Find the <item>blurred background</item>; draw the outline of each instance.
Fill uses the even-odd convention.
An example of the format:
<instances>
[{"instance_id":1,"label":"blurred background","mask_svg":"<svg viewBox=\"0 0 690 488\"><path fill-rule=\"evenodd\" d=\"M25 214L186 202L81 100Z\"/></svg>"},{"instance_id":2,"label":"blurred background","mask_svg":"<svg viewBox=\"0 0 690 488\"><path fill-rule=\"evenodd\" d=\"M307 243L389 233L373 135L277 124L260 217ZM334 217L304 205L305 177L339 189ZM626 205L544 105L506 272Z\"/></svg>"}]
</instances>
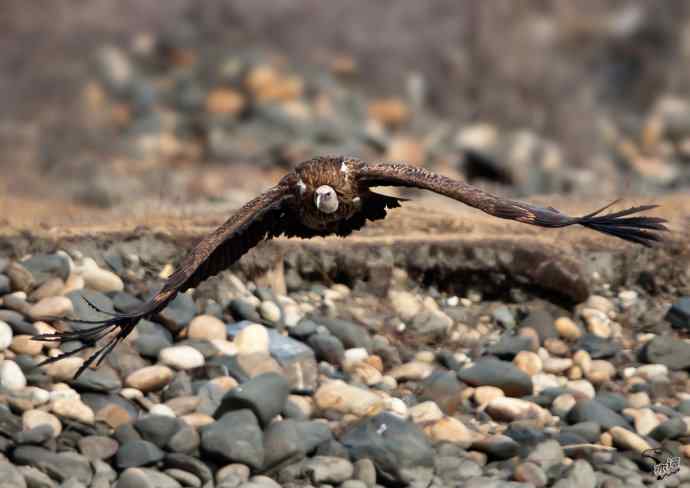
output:
<instances>
[{"instance_id":1,"label":"blurred background","mask_svg":"<svg viewBox=\"0 0 690 488\"><path fill-rule=\"evenodd\" d=\"M53 0L46 2L1 0L0 19L0 222L51 220L53 216L81 219L104 211L149 213L235 207L276 181L289 167L317 155L334 154L379 160L406 160L511 196L559 194L585 199L636 196L649 197L690 187L690 3L683 0L578 0L435 1L397 0L326 2L319 0L117 0Z\"/></svg>"}]
</instances>

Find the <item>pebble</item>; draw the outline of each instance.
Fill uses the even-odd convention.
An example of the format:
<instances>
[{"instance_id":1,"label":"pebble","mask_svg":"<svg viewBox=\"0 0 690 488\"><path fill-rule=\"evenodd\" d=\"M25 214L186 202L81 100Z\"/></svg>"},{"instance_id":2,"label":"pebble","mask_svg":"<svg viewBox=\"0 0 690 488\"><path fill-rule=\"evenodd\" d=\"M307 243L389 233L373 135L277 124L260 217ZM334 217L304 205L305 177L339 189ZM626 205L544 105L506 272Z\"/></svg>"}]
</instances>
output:
<instances>
[{"instance_id":1,"label":"pebble","mask_svg":"<svg viewBox=\"0 0 690 488\"><path fill-rule=\"evenodd\" d=\"M479 434L472 431L459 420L453 417L446 416L424 427L424 430L432 441L437 442L450 442L464 449L469 448L477 439L481 437Z\"/></svg>"},{"instance_id":2,"label":"pebble","mask_svg":"<svg viewBox=\"0 0 690 488\"><path fill-rule=\"evenodd\" d=\"M417 424L422 424L439 421L445 415L434 401L426 401L418 404L408 410L409 415L412 421Z\"/></svg>"},{"instance_id":3,"label":"pebble","mask_svg":"<svg viewBox=\"0 0 690 488\"><path fill-rule=\"evenodd\" d=\"M125 380L126 386L137 389L145 393L159 390L169 383L174 376L174 372L167 366L154 365L142 368L131 373Z\"/></svg>"},{"instance_id":4,"label":"pebble","mask_svg":"<svg viewBox=\"0 0 690 488\"><path fill-rule=\"evenodd\" d=\"M62 431L62 425L59 419L53 414L40 410L32 409L24 412L22 416L22 422L23 430L26 431L34 429L42 425L49 425L52 429L54 438L60 435Z\"/></svg>"},{"instance_id":5,"label":"pebble","mask_svg":"<svg viewBox=\"0 0 690 488\"><path fill-rule=\"evenodd\" d=\"M25 376L21 369L17 364L17 363L11 360L4 360L0 365L0 386L10 391L17 391L27 387L27 381Z\"/></svg>"},{"instance_id":6,"label":"pebble","mask_svg":"<svg viewBox=\"0 0 690 488\"><path fill-rule=\"evenodd\" d=\"M277 323L281 318L281 310L279 306L275 303L271 301L263 301L259 307L259 312L262 318L270 322Z\"/></svg>"},{"instance_id":7,"label":"pebble","mask_svg":"<svg viewBox=\"0 0 690 488\"><path fill-rule=\"evenodd\" d=\"M510 421L526 419L530 418L537 419L544 424L551 423L551 416L547 410L532 402L516 398L500 397L491 401L486 408L486 412L495 420L511 422Z\"/></svg>"},{"instance_id":8,"label":"pebble","mask_svg":"<svg viewBox=\"0 0 690 488\"><path fill-rule=\"evenodd\" d=\"M569 358L547 357L543 362L543 370L547 373L549 373L558 375L562 374L573 366L573 360Z\"/></svg>"},{"instance_id":9,"label":"pebble","mask_svg":"<svg viewBox=\"0 0 690 488\"><path fill-rule=\"evenodd\" d=\"M529 483L537 488L541 488L547 485L548 478L544 471L537 464L530 462L526 462L516 465L514 472L514 480L522 482Z\"/></svg>"},{"instance_id":10,"label":"pebble","mask_svg":"<svg viewBox=\"0 0 690 488\"><path fill-rule=\"evenodd\" d=\"M180 345L178 346L167 347L160 350L159 357L160 362L177 370L186 370L200 367L204 365L205 361L203 354L193 347L185 345Z\"/></svg>"},{"instance_id":11,"label":"pebble","mask_svg":"<svg viewBox=\"0 0 690 488\"><path fill-rule=\"evenodd\" d=\"M43 371L52 378L57 381L68 381L73 379L74 375L83 364L85 359L75 356L71 356L49 364L42 366Z\"/></svg>"},{"instance_id":12,"label":"pebble","mask_svg":"<svg viewBox=\"0 0 690 488\"><path fill-rule=\"evenodd\" d=\"M204 452L211 458L226 463L231 463L235 462L245 464L255 469L259 469L263 466L264 460L263 435L255 416L249 409L244 409L226 413L214 423L208 425L201 430L201 446Z\"/></svg>"},{"instance_id":13,"label":"pebble","mask_svg":"<svg viewBox=\"0 0 690 488\"><path fill-rule=\"evenodd\" d=\"M576 401L574 396L569 393L565 393L556 397L551 405L551 411L560 417L565 417L575 405Z\"/></svg>"},{"instance_id":14,"label":"pebble","mask_svg":"<svg viewBox=\"0 0 690 488\"><path fill-rule=\"evenodd\" d=\"M187 331L188 338L193 339L203 339L211 341L216 340L226 340L227 338L226 326L222 321L215 317L210 315L199 315L192 320L189 325Z\"/></svg>"},{"instance_id":15,"label":"pebble","mask_svg":"<svg viewBox=\"0 0 690 488\"><path fill-rule=\"evenodd\" d=\"M415 381L423 380L430 376L434 369L432 365L426 362L417 361L413 361L396 367L389 371L387 375L392 377L398 381L406 381L410 380Z\"/></svg>"},{"instance_id":16,"label":"pebble","mask_svg":"<svg viewBox=\"0 0 690 488\"><path fill-rule=\"evenodd\" d=\"M371 460L379 473L385 473L386 477L395 482L408 484L415 481L425 482L424 486L428 485L433 475L433 467L434 451L427 437L421 429L413 423L385 412L365 419L351 426L340 436L340 441L347 449L349 454L354 461L365 459Z\"/></svg>"},{"instance_id":17,"label":"pebble","mask_svg":"<svg viewBox=\"0 0 690 488\"><path fill-rule=\"evenodd\" d=\"M354 467L348 460L336 457L322 456L316 456L305 461L302 466L302 472L312 483L319 484L329 483L338 484L342 483L352 477L354 473Z\"/></svg>"},{"instance_id":18,"label":"pebble","mask_svg":"<svg viewBox=\"0 0 690 488\"><path fill-rule=\"evenodd\" d=\"M92 260L85 260L84 264L81 268L81 275L83 278L87 288L104 293L120 291L124 291L124 284L121 278L111 271L101 268Z\"/></svg>"},{"instance_id":19,"label":"pebble","mask_svg":"<svg viewBox=\"0 0 690 488\"><path fill-rule=\"evenodd\" d=\"M474 389L473 397L475 401L480 407L488 404L495 399L505 397L504 391L499 388L492 386L480 386Z\"/></svg>"},{"instance_id":20,"label":"pebble","mask_svg":"<svg viewBox=\"0 0 690 488\"><path fill-rule=\"evenodd\" d=\"M63 399L58 399L51 402L51 408L54 413L59 416L68 419L76 420L86 424L93 424L95 421L95 415L92 409L77 398L67 398Z\"/></svg>"},{"instance_id":21,"label":"pebble","mask_svg":"<svg viewBox=\"0 0 690 488\"><path fill-rule=\"evenodd\" d=\"M12 351L18 354L24 354L32 356L38 355L42 351L44 343L39 341L33 340L31 335L26 335L22 334L14 336L10 347Z\"/></svg>"},{"instance_id":22,"label":"pebble","mask_svg":"<svg viewBox=\"0 0 690 488\"><path fill-rule=\"evenodd\" d=\"M0 320L0 352L5 351L9 347L12 342L13 338L13 333L12 329L9 324L5 322Z\"/></svg>"},{"instance_id":23,"label":"pebble","mask_svg":"<svg viewBox=\"0 0 690 488\"><path fill-rule=\"evenodd\" d=\"M575 322L571 319L567 317L560 317L553 323L560 337L566 340L571 341L576 341L582 336L582 332Z\"/></svg>"},{"instance_id":24,"label":"pebble","mask_svg":"<svg viewBox=\"0 0 690 488\"><path fill-rule=\"evenodd\" d=\"M166 453L152 443L144 440L131 440L120 445L116 455L115 464L117 468L123 470L127 468L145 466L154 464L162 460Z\"/></svg>"},{"instance_id":25,"label":"pebble","mask_svg":"<svg viewBox=\"0 0 690 488\"><path fill-rule=\"evenodd\" d=\"M54 296L45 298L34 304L29 307L28 313L32 320L39 320L52 317L61 318L69 316L74 312L74 308L72 302L69 298L61 296Z\"/></svg>"},{"instance_id":26,"label":"pebble","mask_svg":"<svg viewBox=\"0 0 690 488\"><path fill-rule=\"evenodd\" d=\"M613 440L614 444L624 449L632 450L641 453L646 450L651 448L648 442L638 435L623 427L615 426L610 428L609 432Z\"/></svg>"},{"instance_id":27,"label":"pebble","mask_svg":"<svg viewBox=\"0 0 690 488\"><path fill-rule=\"evenodd\" d=\"M269 335L267 330L263 325L257 324L251 324L239 331L235 337L234 342L238 354L242 354L265 353L269 351Z\"/></svg>"},{"instance_id":28,"label":"pebble","mask_svg":"<svg viewBox=\"0 0 690 488\"><path fill-rule=\"evenodd\" d=\"M290 390L286 378L276 373L269 372L255 377L237 387L230 389L224 396L218 408L214 413L214 417L219 418L229 412L244 409L250 409L262 425L268 425L272 419L284 409Z\"/></svg>"},{"instance_id":29,"label":"pebble","mask_svg":"<svg viewBox=\"0 0 690 488\"><path fill-rule=\"evenodd\" d=\"M321 410L334 410L345 414L349 413L360 417L373 415L384 409L385 403L383 399L378 395L370 391L350 385L340 380L332 380L321 385L314 395L315 405Z\"/></svg>"},{"instance_id":30,"label":"pebble","mask_svg":"<svg viewBox=\"0 0 690 488\"><path fill-rule=\"evenodd\" d=\"M411 293L404 291L390 291L388 296L392 306L398 316L404 321L410 321L423 310L424 306L420 299Z\"/></svg>"},{"instance_id":31,"label":"pebble","mask_svg":"<svg viewBox=\"0 0 690 488\"><path fill-rule=\"evenodd\" d=\"M518 397L531 394L533 390L533 385L529 376L524 372L511 363L490 358L482 358L472 366L463 368L457 372L459 379L473 386L485 386L483 385L495 386L503 390L506 395Z\"/></svg>"},{"instance_id":32,"label":"pebble","mask_svg":"<svg viewBox=\"0 0 690 488\"><path fill-rule=\"evenodd\" d=\"M542 371L543 365L542 359L535 353L531 351L521 351L514 357L513 362L517 368L526 373L527 375L532 376Z\"/></svg>"}]
</instances>

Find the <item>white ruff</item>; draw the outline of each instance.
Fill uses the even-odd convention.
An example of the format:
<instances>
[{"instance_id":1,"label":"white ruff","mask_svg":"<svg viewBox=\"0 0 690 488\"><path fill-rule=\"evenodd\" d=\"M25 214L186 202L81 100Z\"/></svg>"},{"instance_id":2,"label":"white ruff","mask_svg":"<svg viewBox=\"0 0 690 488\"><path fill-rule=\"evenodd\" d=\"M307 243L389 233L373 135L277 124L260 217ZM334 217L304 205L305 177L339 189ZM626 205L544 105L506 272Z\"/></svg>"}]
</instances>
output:
<instances>
[{"instance_id":1,"label":"white ruff","mask_svg":"<svg viewBox=\"0 0 690 488\"><path fill-rule=\"evenodd\" d=\"M342 165L341 163L340 172L347 174L349 170L348 166L346 161L343 161Z\"/></svg>"},{"instance_id":2,"label":"white ruff","mask_svg":"<svg viewBox=\"0 0 690 488\"><path fill-rule=\"evenodd\" d=\"M297 184L300 194L302 194L305 192L306 188L306 184L300 179Z\"/></svg>"}]
</instances>

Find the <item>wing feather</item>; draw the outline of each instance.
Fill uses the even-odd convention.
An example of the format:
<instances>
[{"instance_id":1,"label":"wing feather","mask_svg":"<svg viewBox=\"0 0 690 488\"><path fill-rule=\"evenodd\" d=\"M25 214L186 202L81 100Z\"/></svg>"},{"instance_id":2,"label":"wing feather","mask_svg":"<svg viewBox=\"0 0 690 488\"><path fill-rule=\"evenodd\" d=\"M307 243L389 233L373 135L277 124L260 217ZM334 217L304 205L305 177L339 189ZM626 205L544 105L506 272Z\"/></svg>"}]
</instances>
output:
<instances>
[{"instance_id":1,"label":"wing feather","mask_svg":"<svg viewBox=\"0 0 690 488\"><path fill-rule=\"evenodd\" d=\"M95 362L100 363L108 353L130 333L141 319L153 316L162 310L177 294L194 287L207 278L217 274L231 265L252 248L263 240L279 236L284 233L299 236L307 236L308 229L303 228L296 219L290 217L289 201L294 197L288 184L279 184L246 204L223 224L198 242L182 261L175 272L168 278L160 291L149 300L130 312L122 314L113 314L103 321L92 321L70 320L79 323L94 324L95 327L78 331L70 331L34 336L34 340L65 342L77 340L82 342L84 346L58 356L48 359L39 365L47 364L77 353L86 348L95 346L103 338L108 337L107 342L96 350L84 363L75 375L75 379L91 364Z\"/></svg>"},{"instance_id":2,"label":"wing feather","mask_svg":"<svg viewBox=\"0 0 690 488\"><path fill-rule=\"evenodd\" d=\"M660 233L668 230L665 225L666 220L658 217L639 216L631 217L627 216L654 209L655 205L636 207L613 213L600 215L608 206L596 212L580 217L570 217L551 207L546 208L515 200L499 197L474 186L431 172L424 168L402 164L367 164L360 161L355 174L359 185L365 188L376 186L392 186L413 187L430 190L464 203L496 217L543 227L562 227L578 224L597 231L649 247L662 238Z\"/></svg>"}]
</instances>

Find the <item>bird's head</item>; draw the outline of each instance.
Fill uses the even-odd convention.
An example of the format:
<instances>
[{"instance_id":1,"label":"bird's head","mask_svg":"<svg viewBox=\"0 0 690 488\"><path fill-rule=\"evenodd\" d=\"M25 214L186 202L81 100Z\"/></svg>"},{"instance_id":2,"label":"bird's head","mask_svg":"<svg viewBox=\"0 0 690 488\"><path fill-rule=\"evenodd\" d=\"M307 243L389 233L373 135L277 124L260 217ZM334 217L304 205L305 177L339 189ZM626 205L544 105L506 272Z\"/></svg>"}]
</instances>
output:
<instances>
[{"instance_id":1,"label":"bird's head","mask_svg":"<svg viewBox=\"0 0 690 488\"><path fill-rule=\"evenodd\" d=\"M338 197L334 189L327 185L322 185L316 189L314 196L316 208L323 213L330 214L336 212L339 205Z\"/></svg>"}]
</instances>

